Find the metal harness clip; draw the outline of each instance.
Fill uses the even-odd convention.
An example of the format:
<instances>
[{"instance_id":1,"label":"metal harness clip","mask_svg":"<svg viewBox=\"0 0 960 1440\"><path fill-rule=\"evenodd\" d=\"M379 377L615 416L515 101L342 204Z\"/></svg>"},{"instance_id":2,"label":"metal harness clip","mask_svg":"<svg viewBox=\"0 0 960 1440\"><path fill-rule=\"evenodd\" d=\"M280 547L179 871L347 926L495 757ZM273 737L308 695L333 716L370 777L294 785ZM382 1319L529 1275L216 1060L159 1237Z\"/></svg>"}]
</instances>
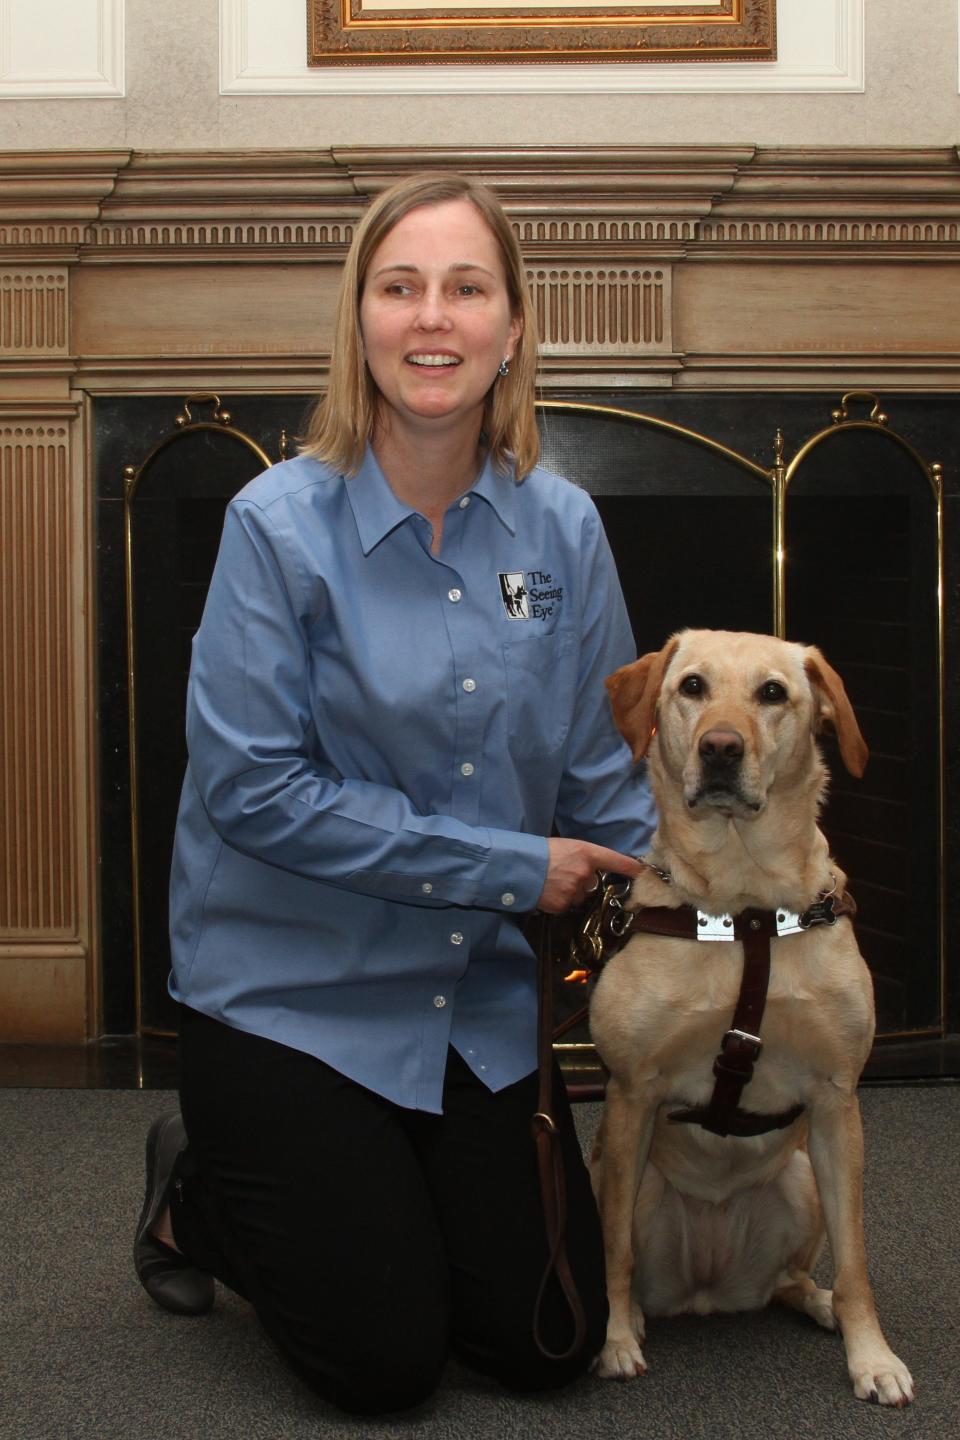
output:
<instances>
[{"instance_id":1,"label":"metal harness clip","mask_svg":"<svg viewBox=\"0 0 960 1440\"><path fill-rule=\"evenodd\" d=\"M801 923L799 913L778 909L775 913L776 935L780 937L801 933L805 927Z\"/></svg>"},{"instance_id":2,"label":"metal harness clip","mask_svg":"<svg viewBox=\"0 0 960 1440\"><path fill-rule=\"evenodd\" d=\"M712 916L704 912L698 910L696 937L698 941L713 941L733 942L735 938L733 917L729 915Z\"/></svg>"},{"instance_id":3,"label":"metal harness clip","mask_svg":"<svg viewBox=\"0 0 960 1440\"><path fill-rule=\"evenodd\" d=\"M631 918L623 904L631 889L632 879L607 872L598 872L599 897L594 900L570 944L570 958L574 965L597 971L602 967L610 938L620 941L630 928ZM595 890L590 892L591 896L597 894Z\"/></svg>"}]
</instances>

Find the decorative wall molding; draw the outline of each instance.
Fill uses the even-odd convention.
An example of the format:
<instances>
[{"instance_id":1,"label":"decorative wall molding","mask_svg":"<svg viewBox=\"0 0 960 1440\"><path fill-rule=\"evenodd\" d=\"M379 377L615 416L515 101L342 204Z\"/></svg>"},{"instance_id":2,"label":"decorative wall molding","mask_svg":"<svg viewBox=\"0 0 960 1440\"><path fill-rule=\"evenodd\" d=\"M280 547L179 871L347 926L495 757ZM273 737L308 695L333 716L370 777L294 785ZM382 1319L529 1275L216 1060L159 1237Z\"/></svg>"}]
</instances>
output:
<instances>
[{"instance_id":1,"label":"decorative wall molding","mask_svg":"<svg viewBox=\"0 0 960 1440\"><path fill-rule=\"evenodd\" d=\"M122 169L130 163L131 151L26 152L0 152L0 260L12 258L22 252L26 263L36 263L38 248L46 257L74 256L87 237Z\"/></svg>"},{"instance_id":2,"label":"decorative wall molding","mask_svg":"<svg viewBox=\"0 0 960 1440\"><path fill-rule=\"evenodd\" d=\"M29 269L11 268L0 269L0 356L18 354L33 358L49 355L64 355L68 352L67 270L48 267L38 272Z\"/></svg>"},{"instance_id":3,"label":"decorative wall molding","mask_svg":"<svg viewBox=\"0 0 960 1440\"><path fill-rule=\"evenodd\" d=\"M218 383L315 385L326 371L337 270L368 199L401 175L426 167L463 169L494 186L504 199L531 270L566 331L544 335L545 384L580 383L591 370L604 385L611 365L627 384L665 383L715 384L714 354L727 349L690 301L700 266L762 261L746 290L753 305L773 274L789 293L798 266L824 266L811 272L826 295L837 264L896 266L901 283L920 266L937 270L940 301L928 297L915 313L948 303L960 253L960 156L957 149L699 147L341 147L320 151L184 152L48 152L0 155L0 354L6 376L26 376L39 365L51 379L76 355L74 382L90 389ZM620 303L636 318L652 294L659 293L664 327L658 340L622 329L577 329L573 308L584 303L583 326L598 300L585 301L585 275L619 275ZM920 365L955 374L950 339L934 344L926 321L911 344L909 312L875 357L878 376L912 352ZM743 375L777 366L769 357L792 349L772 297L763 301L778 313L777 332L752 334L760 360L743 348ZM261 267L254 293L269 309L251 326L249 265ZM841 308L850 316L866 303L868 268ZM649 290L644 274L661 274L662 291ZM681 359L666 366L682 333ZM76 279L76 300L67 300L70 274Z\"/></svg>"},{"instance_id":4,"label":"decorative wall molding","mask_svg":"<svg viewBox=\"0 0 960 1440\"><path fill-rule=\"evenodd\" d=\"M338 94L673 93L777 93L858 92L864 89L864 0L778 0L778 60L769 64L746 62L651 64L471 66L467 64L325 69L307 68L303 0L220 0L220 87L222 95Z\"/></svg>"},{"instance_id":5,"label":"decorative wall molding","mask_svg":"<svg viewBox=\"0 0 960 1440\"><path fill-rule=\"evenodd\" d=\"M328 151L265 151L243 152L198 151L179 154L129 153L86 238L91 249L158 249L164 252L226 247L252 255L302 248L311 255L330 247L339 253L351 242L354 222L364 209L348 170Z\"/></svg>"},{"instance_id":6,"label":"decorative wall molding","mask_svg":"<svg viewBox=\"0 0 960 1440\"><path fill-rule=\"evenodd\" d=\"M753 305L772 274L788 295L798 266L812 264L826 296L835 264L896 266L901 283L920 266L937 271L940 296L948 295L960 254L960 156L956 149L698 147L340 147L319 151L171 152L46 152L0 155L0 352L8 381L17 375L22 393L39 365L50 381L70 370L80 388L182 388L184 384L311 387L323 380L329 353L329 325L338 268L369 197L412 169L448 167L467 171L497 188L516 228L531 272L555 277L543 284L568 329L562 338L544 332L544 384L656 384L730 385L733 359L715 362L727 349L692 302L699 266L762 261L745 295ZM583 301L583 282L557 281L558 274L645 274L663 274L663 335L656 343L607 328L601 341L573 328L573 306ZM907 362L951 385L957 368L949 342L933 341L927 323L911 342L909 313L872 361L879 380ZM802 353L805 342L791 347L780 317L785 307L768 297L770 334L763 319L738 361L746 385L764 372L777 384L777 354ZM863 279L842 307L851 316L867 303ZM636 278L627 308L641 314L645 281ZM269 306L256 325L248 323L251 292ZM70 273L76 277L76 301L66 301ZM260 266L254 293L243 272ZM936 304L932 290L916 314Z\"/></svg>"},{"instance_id":7,"label":"decorative wall molding","mask_svg":"<svg viewBox=\"0 0 960 1440\"><path fill-rule=\"evenodd\" d=\"M300 247L317 250L328 248L343 250L349 247L354 228L348 223L326 225L306 223L285 224L219 223L212 221L174 225L105 223L96 227L89 237L89 244L106 249L147 248L164 251L229 247L250 252L255 248Z\"/></svg>"},{"instance_id":8,"label":"decorative wall molding","mask_svg":"<svg viewBox=\"0 0 960 1440\"><path fill-rule=\"evenodd\" d=\"M368 197L413 168L447 166L468 171L500 191L530 259L577 258L585 265L600 255L694 255L722 247L801 246L881 255L906 246L915 260L935 258L960 238L960 162L957 149L836 149L679 146L568 148L339 147L318 152L48 152L0 154L0 261L47 269L50 263L115 263L124 255L188 263L229 249L235 261L336 259L343 254Z\"/></svg>"},{"instance_id":9,"label":"decorative wall molding","mask_svg":"<svg viewBox=\"0 0 960 1440\"><path fill-rule=\"evenodd\" d=\"M73 174L74 156L59 157L64 173L55 183L44 173L51 156L21 156L12 170L0 156L0 182L9 174L12 182L0 200L0 244L74 244L82 260L106 259L107 253L152 251L182 260L226 248L256 264L269 255L310 259L343 254L368 197L410 169L451 167L468 171L498 189L511 213L520 241L531 256L578 253L591 259L598 247L628 254L658 246L694 253L699 246L760 244L887 249L891 246L955 244L960 233L960 163L956 149L833 149L677 146L669 147L532 148L513 152L495 149L341 147L323 152L189 152L165 155L109 152ZM38 174L26 177L30 161L38 164Z\"/></svg>"},{"instance_id":10,"label":"decorative wall molding","mask_svg":"<svg viewBox=\"0 0 960 1440\"><path fill-rule=\"evenodd\" d=\"M652 268L534 269L528 273L544 356L568 356L669 354L672 350L671 278L668 266Z\"/></svg>"},{"instance_id":11,"label":"decorative wall molding","mask_svg":"<svg viewBox=\"0 0 960 1440\"><path fill-rule=\"evenodd\" d=\"M960 173L956 149L863 150L759 150L750 166L741 170L733 187L716 204L697 232L703 248L716 244L751 247L757 244L882 253L905 246L916 261L947 253L931 247L956 245L960 236Z\"/></svg>"},{"instance_id":12,"label":"decorative wall molding","mask_svg":"<svg viewBox=\"0 0 960 1440\"><path fill-rule=\"evenodd\" d=\"M0 97L52 99L73 98L121 98L125 95L124 64L124 0L74 0L55 8L56 24L51 24L50 5L37 5L35 0L0 0Z\"/></svg>"},{"instance_id":13,"label":"decorative wall molding","mask_svg":"<svg viewBox=\"0 0 960 1440\"><path fill-rule=\"evenodd\" d=\"M927 220L922 222L846 221L836 219L804 220L793 219L788 221L726 221L706 222L702 228L701 239L735 243L792 243L835 245L864 244L956 243L960 237L960 229L956 220L948 222Z\"/></svg>"}]
</instances>

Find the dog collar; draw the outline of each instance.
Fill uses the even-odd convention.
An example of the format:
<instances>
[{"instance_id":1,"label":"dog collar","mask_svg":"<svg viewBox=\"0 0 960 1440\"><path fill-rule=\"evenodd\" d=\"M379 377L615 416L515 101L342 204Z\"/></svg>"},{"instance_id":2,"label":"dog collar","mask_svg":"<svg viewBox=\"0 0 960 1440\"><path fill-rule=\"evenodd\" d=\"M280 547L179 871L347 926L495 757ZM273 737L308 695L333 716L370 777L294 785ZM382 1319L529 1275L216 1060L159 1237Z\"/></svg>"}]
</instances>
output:
<instances>
[{"instance_id":1,"label":"dog collar","mask_svg":"<svg viewBox=\"0 0 960 1440\"><path fill-rule=\"evenodd\" d=\"M776 936L781 937L802 932L817 924L834 924L839 915L855 913L855 905L849 894L837 898L837 905L830 903L837 895L838 882L833 872L829 872L831 884L804 912L794 912L784 907L778 907L773 911ZM741 938L736 932L737 917L729 914L713 915L704 911L696 910L697 923L693 938L705 941L732 941ZM666 884L673 884L672 873L655 865L642 855L637 860Z\"/></svg>"}]
</instances>

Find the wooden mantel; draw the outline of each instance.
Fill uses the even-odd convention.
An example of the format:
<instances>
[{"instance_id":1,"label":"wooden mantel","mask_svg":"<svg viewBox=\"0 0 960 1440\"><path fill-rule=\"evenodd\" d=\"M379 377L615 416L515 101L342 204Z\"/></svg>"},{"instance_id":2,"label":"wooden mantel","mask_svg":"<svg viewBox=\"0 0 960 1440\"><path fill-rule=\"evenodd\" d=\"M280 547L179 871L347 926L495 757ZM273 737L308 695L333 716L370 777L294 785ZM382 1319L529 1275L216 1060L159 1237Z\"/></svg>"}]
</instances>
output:
<instances>
[{"instance_id":1,"label":"wooden mantel","mask_svg":"<svg viewBox=\"0 0 960 1440\"><path fill-rule=\"evenodd\" d=\"M67 1043L99 1033L99 990L92 552L92 488L87 399L98 394L313 391L325 383L337 278L355 225L371 194L411 170L451 166L480 177L498 189L519 232L542 326L543 388L555 394L672 387L714 390L958 389L960 376L960 160L956 150L780 149L722 146L475 149L407 148L221 152L9 152L0 154L0 864L0 1040Z\"/></svg>"}]
</instances>

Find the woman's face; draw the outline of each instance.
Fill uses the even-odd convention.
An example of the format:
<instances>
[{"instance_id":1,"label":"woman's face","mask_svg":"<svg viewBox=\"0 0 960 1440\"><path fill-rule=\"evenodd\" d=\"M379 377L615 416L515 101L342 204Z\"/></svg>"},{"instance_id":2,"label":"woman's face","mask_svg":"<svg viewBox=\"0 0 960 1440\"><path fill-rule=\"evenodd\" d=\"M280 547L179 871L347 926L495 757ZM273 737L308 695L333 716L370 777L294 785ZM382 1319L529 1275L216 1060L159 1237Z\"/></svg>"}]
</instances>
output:
<instances>
[{"instance_id":1,"label":"woman's face","mask_svg":"<svg viewBox=\"0 0 960 1440\"><path fill-rule=\"evenodd\" d=\"M368 368L393 420L422 429L475 425L479 434L485 398L503 358L511 359L522 327L512 312L498 242L477 209L468 200L455 200L413 209L386 235L369 260L360 303L360 323Z\"/></svg>"}]
</instances>

